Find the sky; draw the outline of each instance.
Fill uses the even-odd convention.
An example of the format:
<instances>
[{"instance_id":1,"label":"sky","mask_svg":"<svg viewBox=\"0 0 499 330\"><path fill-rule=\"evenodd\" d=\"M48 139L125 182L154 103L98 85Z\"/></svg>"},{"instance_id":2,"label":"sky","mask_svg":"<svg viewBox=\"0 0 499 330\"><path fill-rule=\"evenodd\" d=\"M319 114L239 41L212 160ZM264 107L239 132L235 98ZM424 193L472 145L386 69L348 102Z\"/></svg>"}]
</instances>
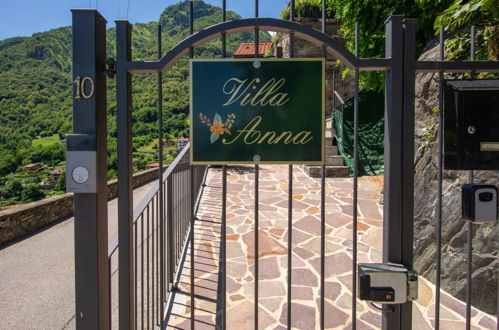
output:
<instances>
[{"instance_id":1,"label":"sky","mask_svg":"<svg viewBox=\"0 0 499 330\"><path fill-rule=\"evenodd\" d=\"M113 27L115 19L127 19L132 23L157 21L164 8L180 1L178 0L57 0L0 0L0 40L17 36L30 36L34 33L46 31L58 27L71 25L71 8L95 8L108 20L108 27ZM259 17L277 17L288 1L284 0L259 0ZM232 10L244 17L254 17L254 1L248 0L226 0L228 10ZM222 6L222 0L204 0L213 5Z\"/></svg>"}]
</instances>

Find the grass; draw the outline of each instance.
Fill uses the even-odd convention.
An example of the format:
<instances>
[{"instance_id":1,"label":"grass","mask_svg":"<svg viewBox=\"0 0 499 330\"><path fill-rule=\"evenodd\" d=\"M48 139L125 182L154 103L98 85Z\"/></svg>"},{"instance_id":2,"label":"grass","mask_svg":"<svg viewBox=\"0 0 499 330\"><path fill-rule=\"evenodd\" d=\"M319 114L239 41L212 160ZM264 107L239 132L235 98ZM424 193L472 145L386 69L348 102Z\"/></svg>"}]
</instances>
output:
<instances>
[{"instance_id":1,"label":"grass","mask_svg":"<svg viewBox=\"0 0 499 330\"><path fill-rule=\"evenodd\" d=\"M34 147L45 147L54 144L61 143L59 138L58 134L54 134L54 135L47 137L45 137L38 139L31 140Z\"/></svg>"}]
</instances>

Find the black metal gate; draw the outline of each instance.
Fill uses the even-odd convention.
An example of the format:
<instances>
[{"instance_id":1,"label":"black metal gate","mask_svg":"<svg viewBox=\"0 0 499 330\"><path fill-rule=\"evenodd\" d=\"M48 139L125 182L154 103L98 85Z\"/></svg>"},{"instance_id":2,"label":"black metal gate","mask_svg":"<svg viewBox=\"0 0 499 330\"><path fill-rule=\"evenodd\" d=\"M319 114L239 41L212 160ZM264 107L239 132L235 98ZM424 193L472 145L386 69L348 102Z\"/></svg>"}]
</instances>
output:
<instances>
[{"instance_id":1,"label":"black metal gate","mask_svg":"<svg viewBox=\"0 0 499 330\"><path fill-rule=\"evenodd\" d=\"M415 58L415 20L393 15L386 22L386 58L364 59L348 51L344 46L325 34L326 26L326 13L324 0L322 14L322 31L318 31L294 21L294 1L290 1L290 21L259 17L259 1L255 0L255 18L226 21L226 1L223 0L223 22L194 33L193 28L193 4L190 0L190 36L163 54L161 50L161 29L158 34L158 59L154 61L132 61L131 23L123 20L116 21L116 87L117 93L119 205L118 209L119 225L118 235L107 242L107 231L94 226L105 224L106 218L97 214L89 215L88 210L96 206L88 194L76 194L75 214L76 270L77 328L82 329L111 327L112 308L118 301L120 330L158 326L164 328L165 305L183 254L188 243L193 242L196 211L207 167L188 165L188 146L165 172L163 166L163 143L159 143L160 173L158 183L141 205L132 211L132 74L153 73L158 75L159 138L162 142L162 74L187 53L193 58L193 48L216 38L222 38L222 55L226 58L226 35L253 30L257 46L259 30L274 31L290 35L291 58L294 37L300 37L322 48L322 55L331 54L355 72L355 165L359 162L358 141L358 96L360 71L384 71L386 75L384 206L383 221L383 261L404 265L411 269L413 264L415 79L416 72L440 72L440 85L444 72L499 72L498 62L486 61L447 62L442 60L417 62ZM73 12L74 77L88 75L93 81L100 77L95 85L96 95L75 101L74 123L88 121L88 114L80 109L84 105L96 113L105 112L105 74L114 74L113 62L104 60L102 53L105 48L105 22L95 10L78 10ZM383 329L410 329L412 325L412 302L384 306ZM353 252L352 275L352 328L356 329L357 253L357 224L358 174L356 169L353 178L353 206L352 228ZM325 165L322 165L320 204L321 235L320 329L324 328L324 315L327 311L324 306L325 222ZM99 118L89 127L75 124L75 133L96 133L100 152L105 151L105 128L99 126ZM226 225L227 165L222 167L222 243L226 242ZM293 214L292 210L293 178L293 165L289 165L288 244L292 245ZM259 165L255 163L255 232L258 233L259 195ZM111 269L119 271L119 290L110 294ZM291 328L291 268L288 266L288 328ZM439 218L437 224L441 223L441 201L442 163L440 154L439 173ZM222 280L223 297L221 327L225 329L225 301L226 281ZM258 325L258 281L255 281L255 324ZM221 254L223 279L225 279L226 244L223 244ZM91 61L85 61L78 55L82 47L88 50ZM439 319L439 274L437 280L436 320ZM93 194L103 204L105 191L102 187ZM105 170L105 156L101 155L97 161L101 166L99 171ZM89 241L99 247L94 251L84 251ZM118 268L111 265L117 250L119 254ZM195 307L191 306L191 328L194 328ZM98 295L88 295L89 285L96 288ZM470 317L471 302L469 297L467 301L467 321ZM258 235L255 235L255 255L258 256ZM468 287L471 291L471 269L468 270ZM440 248L440 228L438 224L437 244ZM255 272L258 279L258 258L255 259ZM291 265L291 249L288 249L288 265ZM191 298L195 294L191 275ZM437 259L437 270L440 271L440 253ZM95 264L92 273L85 267ZM194 261L191 257L191 269Z\"/></svg>"}]
</instances>

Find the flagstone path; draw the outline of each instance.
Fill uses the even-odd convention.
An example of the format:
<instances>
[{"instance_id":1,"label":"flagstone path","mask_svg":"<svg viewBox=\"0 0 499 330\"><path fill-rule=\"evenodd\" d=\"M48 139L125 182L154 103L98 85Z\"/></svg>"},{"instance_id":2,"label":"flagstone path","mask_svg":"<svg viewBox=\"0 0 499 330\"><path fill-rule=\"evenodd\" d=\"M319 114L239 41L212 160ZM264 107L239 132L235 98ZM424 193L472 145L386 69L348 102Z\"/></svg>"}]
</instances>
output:
<instances>
[{"instance_id":1,"label":"flagstone path","mask_svg":"<svg viewBox=\"0 0 499 330\"><path fill-rule=\"evenodd\" d=\"M288 166L261 166L259 188L259 329L286 329L287 316L288 186ZM254 329L254 177L253 166L231 166L227 173L227 329ZM319 329L320 277L320 179L308 177L298 166L294 166L293 186L292 271L292 327L296 329ZM352 271L352 178L326 178L326 235L325 274L325 328L350 329L352 321L351 303ZM222 304L221 285L222 274L219 270L220 238L220 217L222 209L220 168L210 168L195 227L195 329L213 329L220 325ZM358 262L381 262L382 236L382 207L378 205L383 177L360 177L359 181L358 236ZM168 319L169 329L190 329L190 254L187 253ZM427 280L419 278L419 299L413 306L413 329L432 329L434 325L434 286ZM442 304L440 325L441 329L464 329L465 304L442 291L441 300ZM379 329L381 325L381 314L364 302L357 300L357 329ZM472 329L496 329L497 319L473 308Z\"/></svg>"}]
</instances>

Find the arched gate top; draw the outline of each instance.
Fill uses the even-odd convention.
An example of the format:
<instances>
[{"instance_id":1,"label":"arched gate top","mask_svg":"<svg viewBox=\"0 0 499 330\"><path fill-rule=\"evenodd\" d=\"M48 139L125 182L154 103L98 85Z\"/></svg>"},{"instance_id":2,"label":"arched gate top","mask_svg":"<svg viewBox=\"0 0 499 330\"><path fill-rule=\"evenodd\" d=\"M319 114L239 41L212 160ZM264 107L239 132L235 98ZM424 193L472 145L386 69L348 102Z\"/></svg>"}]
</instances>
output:
<instances>
[{"instance_id":1,"label":"arched gate top","mask_svg":"<svg viewBox=\"0 0 499 330\"><path fill-rule=\"evenodd\" d=\"M206 43L224 34L229 34L252 31L256 28L266 31L273 31L283 33L294 33L294 35L308 41L317 46L325 46L327 52L342 61L345 65L351 69L368 70L387 70L390 66L390 59L359 59L349 51L346 47L330 37L317 30L299 23L286 20L269 18L248 18L224 22L210 26L191 35L179 43L158 61L133 61L128 63L128 70L132 73L145 73L162 72L168 69L179 60L179 58L188 53L190 47L195 47Z\"/></svg>"}]
</instances>

